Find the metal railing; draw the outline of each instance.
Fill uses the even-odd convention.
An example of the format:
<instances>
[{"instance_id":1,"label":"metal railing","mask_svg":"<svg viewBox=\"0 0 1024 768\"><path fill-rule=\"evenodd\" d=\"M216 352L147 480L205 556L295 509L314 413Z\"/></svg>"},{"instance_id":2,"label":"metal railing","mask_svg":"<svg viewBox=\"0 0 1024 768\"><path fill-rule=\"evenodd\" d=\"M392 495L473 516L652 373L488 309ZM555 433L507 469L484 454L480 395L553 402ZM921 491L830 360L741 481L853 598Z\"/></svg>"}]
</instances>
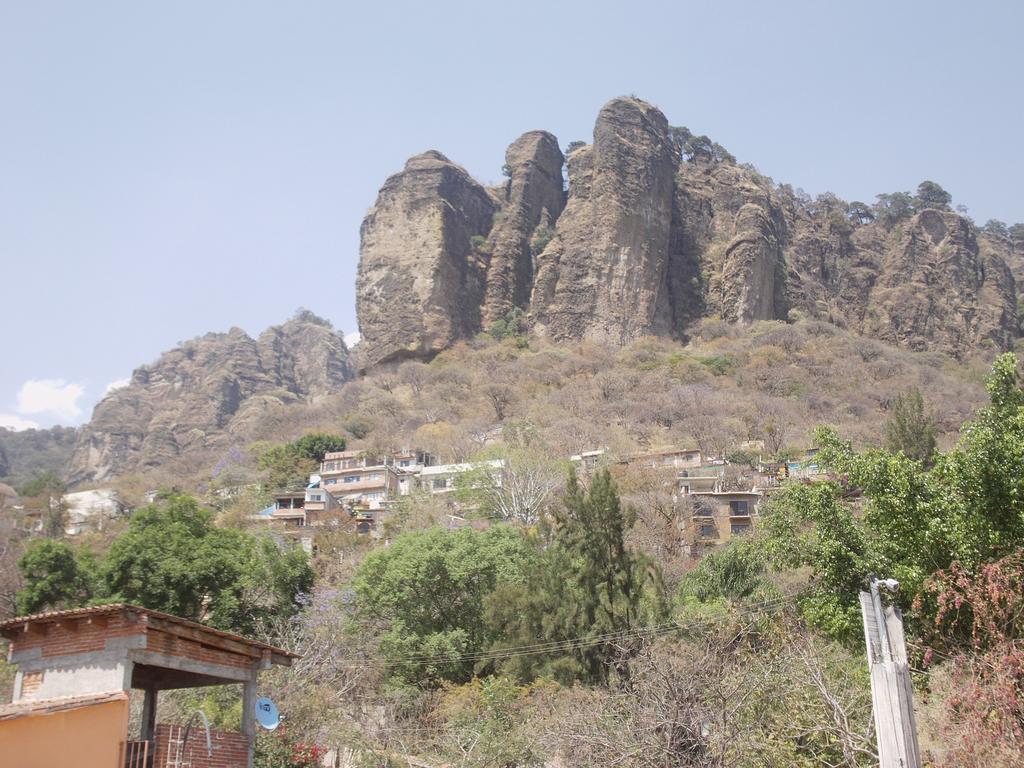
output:
<instances>
[{"instance_id":1,"label":"metal railing","mask_svg":"<svg viewBox=\"0 0 1024 768\"><path fill-rule=\"evenodd\" d=\"M124 743L124 759L123 764L124 768L148 768L152 742L147 740L141 741L129 741Z\"/></svg>"}]
</instances>

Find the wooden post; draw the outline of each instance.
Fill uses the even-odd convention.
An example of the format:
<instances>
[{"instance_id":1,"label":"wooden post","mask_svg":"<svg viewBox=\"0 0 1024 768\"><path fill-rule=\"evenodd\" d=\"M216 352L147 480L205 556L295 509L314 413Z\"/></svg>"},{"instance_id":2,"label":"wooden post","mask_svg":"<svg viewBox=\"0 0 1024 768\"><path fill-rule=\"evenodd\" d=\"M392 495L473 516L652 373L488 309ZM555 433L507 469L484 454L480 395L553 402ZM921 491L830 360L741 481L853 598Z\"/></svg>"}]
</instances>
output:
<instances>
[{"instance_id":1,"label":"wooden post","mask_svg":"<svg viewBox=\"0 0 1024 768\"><path fill-rule=\"evenodd\" d=\"M883 606L877 579L871 578L870 593L861 592L860 597L871 680L872 700L879 754L880 768L921 768L921 763L913 707L913 687L905 647L901 613L892 606Z\"/></svg>"},{"instance_id":2,"label":"wooden post","mask_svg":"<svg viewBox=\"0 0 1024 768\"><path fill-rule=\"evenodd\" d=\"M155 737L155 728L156 718L158 689L155 683L150 683L144 689L144 699L141 720L141 740L146 741L152 741Z\"/></svg>"}]
</instances>

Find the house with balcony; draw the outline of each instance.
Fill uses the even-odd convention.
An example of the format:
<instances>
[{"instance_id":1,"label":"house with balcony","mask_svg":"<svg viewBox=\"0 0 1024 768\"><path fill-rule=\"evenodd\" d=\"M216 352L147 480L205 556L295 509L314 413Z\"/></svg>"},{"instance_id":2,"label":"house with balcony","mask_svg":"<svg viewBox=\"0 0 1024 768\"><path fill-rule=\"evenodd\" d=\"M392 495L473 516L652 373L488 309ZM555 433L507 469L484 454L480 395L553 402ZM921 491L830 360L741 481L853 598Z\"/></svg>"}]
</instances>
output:
<instances>
[{"instance_id":1,"label":"house with balcony","mask_svg":"<svg viewBox=\"0 0 1024 768\"><path fill-rule=\"evenodd\" d=\"M726 543L735 537L744 535L752 531L756 524L758 507L763 495L756 491L732 491L714 490L712 491L698 491L688 494L690 505L690 514L689 527L693 554L698 554L705 549Z\"/></svg>"},{"instance_id":2,"label":"house with balcony","mask_svg":"<svg viewBox=\"0 0 1024 768\"><path fill-rule=\"evenodd\" d=\"M304 509L303 525L318 525L322 524L335 515L344 511L342 506L334 495L328 491L319 475L310 475L310 481L304 492L303 511Z\"/></svg>"},{"instance_id":3,"label":"house with balcony","mask_svg":"<svg viewBox=\"0 0 1024 768\"><path fill-rule=\"evenodd\" d=\"M433 494L444 494L453 492L460 487L460 477L473 477L473 473L479 473L479 481L470 480L466 482L487 482L498 486L502 485L505 466L505 462L502 458L488 461L437 465L424 467L419 475L419 482L421 487Z\"/></svg>"},{"instance_id":4,"label":"house with balcony","mask_svg":"<svg viewBox=\"0 0 1024 768\"><path fill-rule=\"evenodd\" d=\"M381 456L361 451L343 451L326 454L322 463L320 475L322 488L334 497L338 502L347 507L364 504L374 507L399 493L399 478L394 459L390 456Z\"/></svg>"}]
</instances>

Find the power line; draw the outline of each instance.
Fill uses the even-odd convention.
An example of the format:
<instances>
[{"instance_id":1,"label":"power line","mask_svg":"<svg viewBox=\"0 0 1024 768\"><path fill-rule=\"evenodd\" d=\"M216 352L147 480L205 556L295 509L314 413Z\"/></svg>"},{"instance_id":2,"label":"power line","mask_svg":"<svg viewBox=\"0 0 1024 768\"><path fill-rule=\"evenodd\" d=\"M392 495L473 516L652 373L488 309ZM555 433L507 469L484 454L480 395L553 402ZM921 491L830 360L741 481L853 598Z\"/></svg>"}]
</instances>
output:
<instances>
[{"instance_id":1,"label":"power line","mask_svg":"<svg viewBox=\"0 0 1024 768\"><path fill-rule=\"evenodd\" d=\"M644 636L656 637L675 631L685 631L699 628L703 624L697 621L686 623L671 621L647 627L639 627L586 637L578 637L465 654L411 654L401 655L388 660L374 659L337 659L339 666L354 668L369 666L392 668L409 664L433 664L487 661L494 661L518 657L579 650L621 639ZM747 607L740 611L740 615L747 615L793 601L798 596L794 593L769 600Z\"/></svg>"}]
</instances>

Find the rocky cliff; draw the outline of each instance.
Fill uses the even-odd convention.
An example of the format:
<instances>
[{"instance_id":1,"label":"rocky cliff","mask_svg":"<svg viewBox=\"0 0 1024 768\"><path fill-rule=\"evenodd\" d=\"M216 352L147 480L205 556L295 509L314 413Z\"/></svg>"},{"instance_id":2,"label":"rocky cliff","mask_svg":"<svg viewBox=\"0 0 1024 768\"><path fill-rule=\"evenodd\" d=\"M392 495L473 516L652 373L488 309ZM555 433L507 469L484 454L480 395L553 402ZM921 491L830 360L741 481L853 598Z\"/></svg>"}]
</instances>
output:
<instances>
[{"instance_id":1,"label":"rocky cliff","mask_svg":"<svg viewBox=\"0 0 1024 768\"><path fill-rule=\"evenodd\" d=\"M598 113L592 144L574 147L567 157L568 194L562 197L562 156L553 135L538 130L523 135L506 152L506 186L488 191L437 151L417 156L386 182L364 223L357 293L363 366L410 356L428 358L456 340L472 336L517 308L527 314L531 334L556 340L588 339L619 345L649 334L685 339L690 323L710 315L736 323L805 317L821 319L913 349L937 349L959 357L981 348L1006 349L1017 336L1016 286L1011 269L1019 267L1012 248L979 233L970 220L951 211L918 206L906 216L875 219L869 207L825 195L812 199L764 177L750 165L740 165L717 145L683 146L693 134L671 127L660 110L635 98L616 98Z\"/></svg>"},{"instance_id":2,"label":"rocky cliff","mask_svg":"<svg viewBox=\"0 0 1024 768\"><path fill-rule=\"evenodd\" d=\"M100 481L129 471L162 465L192 447L220 444L252 412L273 403L313 400L333 391L353 376L349 353L340 334L315 315L302 311L282 325L269 328L255 340L236 327L225 333L212 333L184 343L161 356L155 363L135 369L129 385L111 392L96 406L91 421L81 431L71 461L71 482Z\"/></svg>"},{"instance_id":3,"label":"rocky cliff","mask_svg":"<svg viewBox=\"0 0 1024 768\"><path fill-rule=\"evenodd\" d=\"M441 153L432 151L409 159L403 171L388 179L361 227L361 257L357 283L357 305L365 364L417 356L426 357L479 330L481 309L484 300L487 263L479 247L490 231L498 204L490 193Z\"/></svg>"}]
</instances>

